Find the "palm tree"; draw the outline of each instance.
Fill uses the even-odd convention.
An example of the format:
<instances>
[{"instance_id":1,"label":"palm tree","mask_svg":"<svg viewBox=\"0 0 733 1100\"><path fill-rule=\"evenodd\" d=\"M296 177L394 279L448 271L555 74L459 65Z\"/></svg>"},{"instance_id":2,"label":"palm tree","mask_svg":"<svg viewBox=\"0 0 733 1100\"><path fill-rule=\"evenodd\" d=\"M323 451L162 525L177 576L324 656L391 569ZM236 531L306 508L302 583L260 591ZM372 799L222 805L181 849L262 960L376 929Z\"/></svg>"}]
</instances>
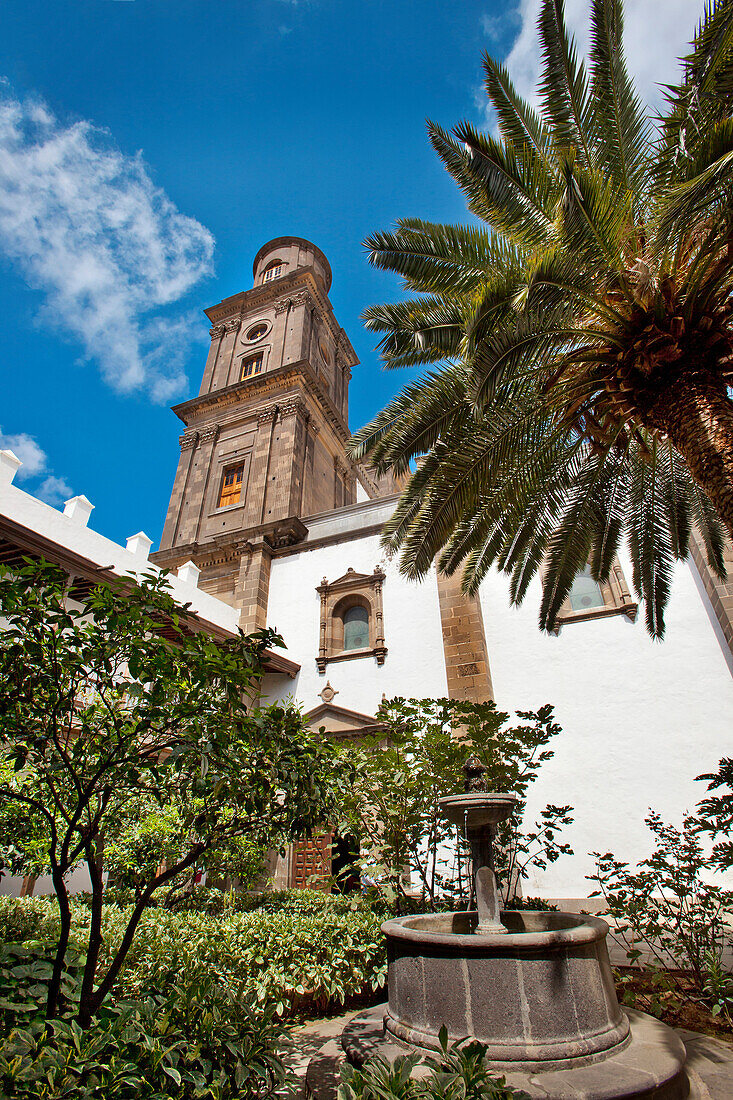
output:
<instances>
[{"instance_id":1,"label":"palm tree","mask_svg":"<svg viewBox=\"0 0 733 1100\"><path fill-rule=\"evenodd\" d=\"M620 543L626 539L632 559L634 588L645 603L647 630L661 638L674 560L686 558L693 526L702 535L711 568L722 577L725 529L733 537L733 327L733 118L733 0L718 0L707 7L678 85L668 89L665 117L655 121L646 115L629 77L622 50L622 0L591 0L592 44L587 70L566 30L562 0L543 0L539 24L543 52L539 112L519 98L504 67L485 57L486 88L501 136L498 140L464 121L450 133L430 122L431 142L479 221L467 228L408 219L366 241L373 265L399 274L417 298L367 309L365 325L382 336L380 347L387 368L439 363L409 386L352 439L352 454L383 472L412 473L383 539L409 577L420 578L435 559L446 574L463 565L463 591L473 593L492 564L511 574L510 596L518 604L541 566L544 573L540 626L551 631L576 574L589 564L595 580L606 581Z\"/></svg>"}]
</instances>

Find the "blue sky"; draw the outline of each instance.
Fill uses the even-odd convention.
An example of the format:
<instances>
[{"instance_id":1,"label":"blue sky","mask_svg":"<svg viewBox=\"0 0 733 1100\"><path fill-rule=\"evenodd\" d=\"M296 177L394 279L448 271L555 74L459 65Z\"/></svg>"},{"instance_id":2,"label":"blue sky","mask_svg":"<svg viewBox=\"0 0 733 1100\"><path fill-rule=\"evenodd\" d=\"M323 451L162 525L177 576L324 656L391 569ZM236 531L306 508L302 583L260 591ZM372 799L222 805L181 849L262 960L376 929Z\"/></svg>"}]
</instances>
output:
<instances>
[{"instance_id":1,"label":"blue sky","mask_svg":"<svg viewBox=\"0 0 733 1100\"><path fill-rule=\"evenodd\" d=\"M367 234L411 214L438 221L466 220L462 200L430 149L423 125L428 116L449 127L463 117L486 123L480 88L482 49L506 59L521 89L531 95L537 72L536 0L460 0L96 0L3 0L0 45L0 298L3 396L0 412L0 445L11 445L25 461L21 486L54 502L83 491L96 506L90 525L119 541L142 528L158 543L178 454L180 423L167 406L197 392L209 338L203 308L251 285L251 260L262 242L288 232L313 240L328 255L334 274L331 301L361 360L351 383L351 427L356 428L376 412L407 377L381 370L371 335L362 330L358 315L370 303L400 295L396 281L368 267L361 242ZM645 95L653 101L656 80L670 79L703 0L627 0L627 50ZM568 18L582 45L585 40L585 0L567 0Z\"/></svg>"}]
</instances>

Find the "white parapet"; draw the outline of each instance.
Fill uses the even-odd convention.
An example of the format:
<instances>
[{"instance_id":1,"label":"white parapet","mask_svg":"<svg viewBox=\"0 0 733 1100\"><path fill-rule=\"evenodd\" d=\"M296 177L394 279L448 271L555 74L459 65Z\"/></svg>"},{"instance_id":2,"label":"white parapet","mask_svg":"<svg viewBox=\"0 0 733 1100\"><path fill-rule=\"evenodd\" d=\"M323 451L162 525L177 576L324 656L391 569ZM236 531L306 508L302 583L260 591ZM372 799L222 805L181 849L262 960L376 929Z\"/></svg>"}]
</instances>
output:
<instances>
[{"instance_id":1,"label":"white parapet","mask_svg":"<svg viewBox=\"0 0 733 1100\"><path fill-rule=\"evenodd\" d=\"M190 560L178 568L177 573L177 577L184 583L197 587L200 574L200 569Z\"/></svg>"},{"instance_id":2,"label":"white parapet","mask_svg":"<svg viewBox=\"0 0 733 1100\"><path fill-rule=\"evenodd\" d=\"M83 494L69 499L65 503L63 513L65 516L81 526L87 526L91 513L95 506Z\"/></svg>"},{"instance_id":3,"label":"white parapet","mask_svg":"<svg viewBox=\"0 0 733 1100\"><path fill-rule=\"evenodd\" d=\"M0 486L8 485L12 484L15 475L22 462L11 449L0 450Z\"/></svg>"},{"instance_id":4,"label":"white parapet","mask_svg":"<svg viewBox=\"0 0 733 1100\"><path fill-rule=\"evenodd\" d=\"M147 560L154 540L147 537L144 532L141 531L136 534L127 538L126 543L126 550L130 553L142 559Z\"/></svg>"}]
</instances>

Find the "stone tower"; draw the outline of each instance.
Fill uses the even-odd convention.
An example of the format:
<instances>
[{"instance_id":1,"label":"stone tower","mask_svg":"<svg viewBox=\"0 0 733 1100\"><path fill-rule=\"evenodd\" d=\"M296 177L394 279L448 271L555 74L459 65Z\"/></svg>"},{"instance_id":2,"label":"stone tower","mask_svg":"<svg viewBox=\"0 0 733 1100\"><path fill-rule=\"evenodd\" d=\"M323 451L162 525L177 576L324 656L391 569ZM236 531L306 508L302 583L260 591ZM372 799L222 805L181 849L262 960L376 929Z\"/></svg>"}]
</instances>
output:
<instances>
[{"instance_id":1,"label":"stone tower","mask_svg":"<svg viewBox=\"0 0 733 1100\"><path fill-rule=\"evenodd\" d=\"M302 518L355 503L357 478L369 497L380 495L380 487L365 469L356 467L346 455L349 379L358 361L346 334L336 321L328 296L332 274L326 257L314 244L297 237L280 237L264 245L254 258L254 286L204 311L211 322L211 344L198 397L173 407L186 428L180 438L181 452L159 551L152 556L156 563L171 570L192 559L201 571L200 587L240 609L240 626L247 631L266 625L270 563L273 553L298 543L308 533Z\"/></svg>"}]
</instances>

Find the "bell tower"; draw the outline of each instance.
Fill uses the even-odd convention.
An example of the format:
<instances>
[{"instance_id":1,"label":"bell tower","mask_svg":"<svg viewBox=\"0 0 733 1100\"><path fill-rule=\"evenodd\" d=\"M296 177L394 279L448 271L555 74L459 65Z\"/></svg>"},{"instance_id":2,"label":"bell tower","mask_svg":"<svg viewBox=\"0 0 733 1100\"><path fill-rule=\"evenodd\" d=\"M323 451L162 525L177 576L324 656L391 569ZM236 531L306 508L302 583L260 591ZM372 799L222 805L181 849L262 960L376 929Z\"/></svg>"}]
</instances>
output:
<instances>
[{"instance_id":1,"label":"bell tower","mask_svg":"<svg viewBox=\"0 0 733 1100\"><path fill-rule=\"evenodd\" d=\"M180 439L181 450L159 551L151 557L158 565L173 569L191 559L201 569L199 587L240 608L240 624L244 630L265 626L271 557L302 540L308 532L302 518L355 503L357 478L369 496L381 495L371 474L348 459L348 385L357 357L343 329L337 324L328 296L332 277L328 260L315 245L299 237L280 237L265 244L254 257L254 286L204 311L211 322L211 343L198 396L173 408L185 427Z\"/></svg>"}]
</instances>

